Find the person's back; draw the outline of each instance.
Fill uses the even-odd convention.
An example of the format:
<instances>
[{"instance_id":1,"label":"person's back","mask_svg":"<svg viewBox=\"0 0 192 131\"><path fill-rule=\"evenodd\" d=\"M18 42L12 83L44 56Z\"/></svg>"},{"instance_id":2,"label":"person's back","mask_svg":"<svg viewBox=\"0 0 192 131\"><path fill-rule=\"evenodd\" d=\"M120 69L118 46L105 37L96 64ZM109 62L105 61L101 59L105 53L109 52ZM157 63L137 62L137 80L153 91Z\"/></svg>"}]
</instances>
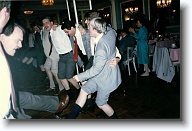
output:
<instances>
[{"instance_id":1,"label":"person's back","mask_svg":"<svg viewBox=\"0 0 192 131\"><path fill-rule=\"evenodd\" d=\"M110 85L114 85L112 86L117 87L121 78L119 70L119 66L112 67L108 64L107 64L111 59L115 57L116 53L116 45L115 47L116 41L115 43L116 37L111 37L110 35L106 34L107 35L103 35L101 39L99 40L96 51L95 52L95 56L93 62L93 66L95 66L94 63L96 63L98 59L96 58L101 57L100 60L100 61L105 60L102 62L106 62L106 63L103 67L102 71L96 76L95 75L95 80L98 81L98 85L100 86L104 86L105 85L106 87ZM102 55L100 54L102 50L106 51L106 53ZM97 53L97 49L101 51L99 51ZM104 74L107 76L102 75ZM102 56L105 55L105 57ZM106 72L108 74L105 74Z\"/></svg>"},{"instance_id":2,"label":"person's back","mask_svg":"<svg viewBox=\"0 0 192 131\"><path fill-rule=\"evenodd\" d=\"M135 47L135 42L136 42L134 37L129 34L131 33L127 33L124 29L120 29L116 32L118 32L118 36L122 38L120 39L118 48L120 52L120 53L122 56L122 61L120 63L122 71L123 70L127 69L126 68L124 64L122 64L124 63L122 62L127 60L127 47Z\"/></svg>"},{"instance_id":3,"label":"person's back","mask_svg":"<svg viewBox=\"0 0 192 131\"><path fill-rule=\"evenodd\" d=\"M119 46L118 47L120 52L122 52L126 51L127 47L134 47L135 45L135 38L133 37L129 34L126 35L126 36L122 38L119 42Z\"/></svg>"},{"instance_id":4,"label":"person's back","mask_svg":"<svg viewBox=\"0 0 192 131\"><path fill-rule=\"evenodd\" d=\"M117 36L117 35L116 31L112 28L108 26L107 27L107 33L106 31L107 35L109 35L110 37L114 37L113 38Z\"/></svg>"}]
</instances>

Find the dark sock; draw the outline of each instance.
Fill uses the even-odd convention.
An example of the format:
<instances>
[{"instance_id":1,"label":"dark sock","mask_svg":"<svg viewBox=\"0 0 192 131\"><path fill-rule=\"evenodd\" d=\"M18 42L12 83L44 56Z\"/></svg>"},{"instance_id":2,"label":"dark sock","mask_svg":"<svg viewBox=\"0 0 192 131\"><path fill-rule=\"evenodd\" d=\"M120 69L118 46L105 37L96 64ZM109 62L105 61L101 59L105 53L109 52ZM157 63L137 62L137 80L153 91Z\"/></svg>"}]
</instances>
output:
<instances>
[{"instance_id":1,"label":"dark sock","mask_svg":"<svg viewBox=\"0 0 192 131\"><path fill-rule=\"evenodd\" d=\"M75 119L80 111L81 109L81 107L77 104L75 104L72 109L70 113L68 115L68 119Z\"/></svg>"},{"instance_id":2,"label":"dark sock","mask_svg":"<svg viewBox=\"0 0 192 131\"><path fill-rule=\"evenodd\" d=\"M67 92L68 96L69 95L70 100L75 100L73 93L71 89L67 90Z\"/></svg>"},{"instance_id":3,"label":"dark sock","mask_svg":"<svg viewBox=\"0 0 192 131\"><path fill-rule=\"evenodd\" d=\"M87 101L87 106L89 107L93 107L94 106L94 102L93 102L92 98L91 98L87 99L86 103Z\"/></svg>"},{"instance_id":4,"label":"dark sock","mask_svg":"<svg viewBox=\"0 0 192 131\"><path fill-rule=\"evenodd\" d=\"M47 74L44 70L43 72L43 77L46 78L47 76Z\"/></svg>"},{"instance_id":5,"label":"dark sock","mask_svg":"<svg viewBox=\"0 0 192 131\"><path fill-rule=\"evenodd\" d=\"M114 113L113 115L108 118L112 119L118 119L118 118L115 112Z\"/></svg>"},{"instance_id":6,"label":"dark sock","mask_svg":"<svg viewBox=\"0 0 192 131\"><path fill-rule=\"evenodd\" d=\"M80 89L77 89L77 98L79 94L80 93Z\"/></svg>"}]
</instances>

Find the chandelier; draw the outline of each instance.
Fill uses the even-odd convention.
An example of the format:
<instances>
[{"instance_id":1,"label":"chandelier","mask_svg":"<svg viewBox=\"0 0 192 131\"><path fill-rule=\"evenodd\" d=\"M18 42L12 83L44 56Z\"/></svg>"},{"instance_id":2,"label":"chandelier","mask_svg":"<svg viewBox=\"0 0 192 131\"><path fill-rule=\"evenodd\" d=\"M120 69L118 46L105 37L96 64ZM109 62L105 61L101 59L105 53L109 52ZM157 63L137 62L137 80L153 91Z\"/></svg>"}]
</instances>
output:
<instances>
[{"instance_id":1,"label":"chandelier","mask_svg":"<svg viewBox=\"0 0 192 131\"><path fill-rule=\"evenodd\" d=\"M23 13L29 15L29 14L33 14L33 11L23 11Z\"/></svg>"},{"instance_id":2,"label":"chandelier","mask_svg":"<svg viewBox=\"0 0 192 131\"><path fill-rule=\"evenodd\" d=\"M132 8L134 7L129 7L125 9L126 14L131 14L139 12L138 11L138 7Z\"/></svg>"},{"instance_id":3,"label":"chandelier","mask_svg":"<svg viewBox=\"0 0 192 131\"><path fill-rule=\"evenodd\" d=\"M158 8L163 8L169 6L171 4L172 0L157 0L157 2L156 3Z\"/></svg>"},{"instance_id":4,"label":"chandelier","mask_svg":"<svg viewBox=\"0 0 192 131\"><path fill-rule=\"evenodd\" d=\"M110 14L106 13L108 14L103 14L104 18L109 18Z\"/></svg>"},{"instance_id":5,"label":"chandelier","mask_svg":"<svg viewBox=\"0 0 192 131\"><path fill-rule=\"evenodd\" d=\"M50 6L54 4L54 0L42 0L42 5L46 6Z\"/></svg>"}]
</instances>

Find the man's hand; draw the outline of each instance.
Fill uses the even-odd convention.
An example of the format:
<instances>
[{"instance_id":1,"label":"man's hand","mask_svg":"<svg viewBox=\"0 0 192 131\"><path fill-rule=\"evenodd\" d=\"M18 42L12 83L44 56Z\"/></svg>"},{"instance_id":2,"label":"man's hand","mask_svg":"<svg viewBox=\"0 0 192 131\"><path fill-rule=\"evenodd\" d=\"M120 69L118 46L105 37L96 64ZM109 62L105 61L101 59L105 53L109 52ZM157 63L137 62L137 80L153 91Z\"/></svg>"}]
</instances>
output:
<instances>
[{"instance_id":1,"label":"man's hand","mask_svg":"<svg viewBox=\"0 0 192 131\"><path fill-rule=\"evenodd\" d=\"M109 65L112 67L115 67L118 63L120 60L120 58L116 57L114 58L109 61Z\"/></svg>"},{"instance_id":2,"label":"man's hand","mask_svg":"<svg viewBox=\"0 0 192 131\"><path fill-rule=\"evenodd\" d=\"M84 85L87 81L80 82L76 74L74 77L73 75L73 79L74 79L79 83L77 84Z\"/></svg>"},{"instance_id":3,"label":"man's hand","mask_svg":"<svg viewBox=\"0 0 192 131\"><path fill-rule=\"evenodd\" d=\"M83 85L88 81L83 81L82 84Z\"/></svg>"},{"instance_id":4,"label":"man's hand","mask_svg":"<svg viewBox=\"0 0 192 131\"><path fill-rule=\"evenodd\" d=\"M72 77L75 79L78 83L79 81L79 80L76 74L75 76Z\"/></svg>"},{"instance_id":5,"label":"man's hand","mask_svg":"<svg viewBox=\"0 0 192 131\"><path fill-rule=\"evenodd\" d=\"M129 31L129 32L134 33L135 32L134 28L131 28L130 26Z\"/></svg>"}]
</instances>

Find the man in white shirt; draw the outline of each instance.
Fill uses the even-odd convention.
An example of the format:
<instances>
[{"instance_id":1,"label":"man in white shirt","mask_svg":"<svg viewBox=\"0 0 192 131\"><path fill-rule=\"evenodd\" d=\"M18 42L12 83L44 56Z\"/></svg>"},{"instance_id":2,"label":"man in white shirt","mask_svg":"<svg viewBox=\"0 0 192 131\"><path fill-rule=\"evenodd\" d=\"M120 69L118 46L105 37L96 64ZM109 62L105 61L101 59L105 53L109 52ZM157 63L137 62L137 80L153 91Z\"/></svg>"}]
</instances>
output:
<instances>
[{"instance_id":1,"label":"man in white shirt","mask_svg":"<svg viewBox=\"0 0 192 131\"><path fill-rule=\"evenodd\" d=\"M11 94L15 93L13 89L11 88L14 88L12 84L12 78L11 74L7 60L3 51L2 44L2 39L0 39L1 42L0 47L0 65L1 69L0 80L0 119L6 119L11 118L15 119L14 118L11 113L10 115L11 105ZM4 27L7 23L10 17L11 2L9 1L0 1L0 33L2 33Z\"/></svg>"},{"instance_id":2,"label":"man in white shirt","mask_svg":"<svg viewBox=\"0 0 192 131\"><path fill-rule=\"evenodd\" d=\"M50 17L46 18L48 19L43 19L42 21L44 29L43 30L43 35L42 40L44 51L46 58L46 60L44 66L46 72L50 82L50 88L47 90L45 91L49 92L55 90L55 85L53 77L54 76L56 80L59 87L59 89L61 92L64 88L59 78L58 77L58 67L59 55L57 51L56 52L56 47L50 43L49 36L49 31L51 30L52 26L49 21L48 21Z\"/></svg>"},{"instance_id":3,"label":"man in white shirt","mask_svg":"<svg viewBox=\"0 0 192 131\"><path fill-rule=\"evenodd\" d=\"M51 39L56 51L59 55L58 70L58 77L61 81L61 82L68 94L70 99L75 99L69 85L68 81L75 87L78 89L80 88L79 84L72 78L74 74L75 69L75 65L76 63L73 59L73 46L71 43L69 38L63 30L62 30L60 25L58 26L54 29L53 28L54 23L51 17L45 16L42 21L45 29L46 30L50 32Z\"/></svg>"}]
</instances>

